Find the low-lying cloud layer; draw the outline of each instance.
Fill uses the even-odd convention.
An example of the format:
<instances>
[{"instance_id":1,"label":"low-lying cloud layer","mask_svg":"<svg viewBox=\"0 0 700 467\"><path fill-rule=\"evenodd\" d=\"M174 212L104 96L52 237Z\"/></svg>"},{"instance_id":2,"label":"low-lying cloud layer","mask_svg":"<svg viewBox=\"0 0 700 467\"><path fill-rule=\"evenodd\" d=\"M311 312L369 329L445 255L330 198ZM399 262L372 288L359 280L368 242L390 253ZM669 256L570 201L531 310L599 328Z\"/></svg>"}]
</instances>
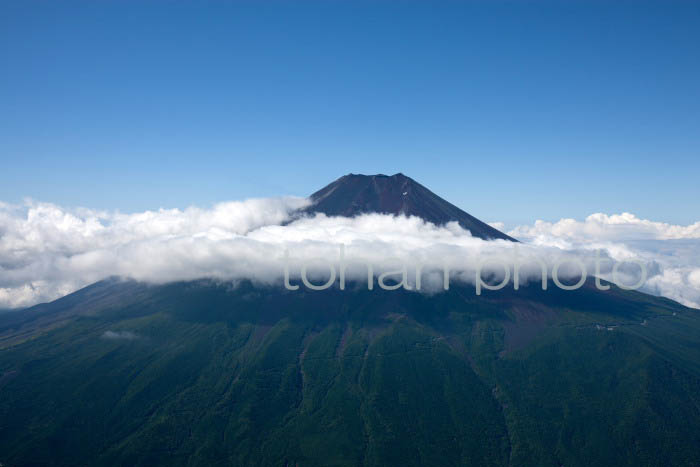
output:
<instances>
[{"instance_id":1,"label":"low-lying cloud layer","mask_svg":"<svg viewBox=\"0 0 700 467\"><path fill-rule=\"evenodd\" d=\"M574 219L563 219L555 223L538 220L533 226L519 226L510 233L521 238L531 239L536 243L550 244L554 239L560 239L564 241L583 242L592 240L601 241L605 240L618 241L689 239L700 239L700 221L687 226L681 226L641 219L630 213L626 213L611 215L597 213L589 216L583 221L578 221Z\"/></svg>"},{"instance_id":2,"label":"low-lying cloud layer","mask_svg":"<svg viewBox=\"0 0 700 467\"><path fill-rule=\"evenodd\" d=\"M559 248L564 251L581 250L604 250L615 260L637 259L648 265L649 277L642 291L667 297L689 306L700 308L700 221L687 226L683 226L641 219L629 213L610 215L599 213L588 216L583 222L572 219L563 219L555 223L537 221L531 226L519 226L512 230L509 234L533 245Z\"/></svg>"},{"instance_id":3,"label":"low-lying cloud layer","mask_svg":"<svg viewBox=\"0 0 700 467\"><path fill-rule=\"evenodd\" d=\"M507 233L522 240L523 244L475 239L454 223L440 227L412 218L373 214L352 218L330 218L322 215L298 218L294 213L309 202L300 198L275 198L221 203L209 209L162 210L128 214L81 209L68 210L49 203L29 201L20 206L0 203L0 307L22 307L60 297L90 283L114 275L155 282L212 277L226 279L248 278L267 283L281 283L286 251L288 255L290 275L297 281L302 264L307 264L316 284L328 277L327 261L337 263L342 244L350 278L367 278L366 262L375 265L377 276L383 270L396 270L399 263L411 267L410 283L415 285L414 268L420 263L425 274L424 289L443 285L441 271L448 266L453 279L473 282L477 268L499 274L504 270L496 262L513 263L515 254L524 262L523 280L536 278L540 268L534 260L543 260L549 272L557 261L569 261L561 270L562 276L578 273L571 260L579 260L592 275L597 255L607 260L600 265L601 275L609 279L613 261L642 261L649 274L644 290L700 308L700 222L683 227L639 219L630 214L613 215L595 214L582 221L565 219L555 223L537 222L531 226L521 226ZM640 273L637 264L627 263L618 271L625 284L635 283Z\"/></svg>"}]
</instances>

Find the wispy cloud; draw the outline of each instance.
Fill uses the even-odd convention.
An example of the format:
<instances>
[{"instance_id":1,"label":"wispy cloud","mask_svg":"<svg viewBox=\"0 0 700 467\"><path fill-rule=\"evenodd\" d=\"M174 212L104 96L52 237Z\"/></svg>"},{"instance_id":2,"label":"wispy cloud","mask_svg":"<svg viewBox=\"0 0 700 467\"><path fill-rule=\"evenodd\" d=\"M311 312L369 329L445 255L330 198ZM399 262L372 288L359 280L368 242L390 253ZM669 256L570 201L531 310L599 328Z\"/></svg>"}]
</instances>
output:
<instances>
[{"instance_id":1,"label":"wispy cloud","mask_svg":"<svg viewBox=\"0 0 700 467\"><path fill-rule=\"evenodd\" d=\"M104 332L102 336L103 339L114 340L134 340L138 338L138 335L133 332L129 331L113 331L109 330Z\"/></svg>"}]
</instances>

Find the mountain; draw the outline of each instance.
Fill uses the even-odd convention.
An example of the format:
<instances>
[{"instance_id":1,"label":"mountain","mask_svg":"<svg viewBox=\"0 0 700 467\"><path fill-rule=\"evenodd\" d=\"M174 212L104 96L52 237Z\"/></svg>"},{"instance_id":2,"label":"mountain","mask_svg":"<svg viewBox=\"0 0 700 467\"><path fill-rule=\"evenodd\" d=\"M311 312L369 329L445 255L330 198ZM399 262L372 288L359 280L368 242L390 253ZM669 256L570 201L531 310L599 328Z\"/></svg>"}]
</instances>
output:
<instances>
[{"instance_id":1,"label":"mountain","mask_svg":"<svg viewBox=\"0 0 700 467\"><path fill-rule=\"evenodd\" d=\"M313 204L305 211L311 213L323 213L329 216L340 216L351 217L366 213L381 213L399 215L416 216L437 225L442 225L448 222L455 221L474 236L484 239L502 239L514 241L514 239L483 222L438 196L419 183L400 173L391 176L349 174L340 178L310 196Z\"/></svg>"},{"instance_id":2,"label":"mountain","mask_svg":"<svg viewBox=\"0 0 700 467\"><path fill-rule=\"evenodd\" d=\"M222 465L319 466L452 465L499 466L692 466L700 464L700 312L667 299L615 288L600 292L590 280L579 290L542 289L536 284L475 295L473 286L454 284L445 292L430 295L403 290L389 291L356 285L343 289L289 291L279 286L204 280L155 285L111 277L50 303L0 314L0 463L6 466L203 466Z\"/></svg>"}]
</instances>

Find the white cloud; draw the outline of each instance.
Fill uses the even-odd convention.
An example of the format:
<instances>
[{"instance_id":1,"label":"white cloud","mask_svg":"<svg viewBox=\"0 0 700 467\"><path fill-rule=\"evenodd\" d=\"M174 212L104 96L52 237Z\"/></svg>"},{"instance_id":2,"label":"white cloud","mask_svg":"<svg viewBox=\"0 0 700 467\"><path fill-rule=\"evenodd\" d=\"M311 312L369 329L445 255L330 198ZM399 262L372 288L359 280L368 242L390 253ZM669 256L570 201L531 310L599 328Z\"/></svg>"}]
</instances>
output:
<instances>
[{"instance_id":1,"label":"white cloud","mask_svg":"<svg viewBox=\"0 0 700 467\"><path fill-rule=\"evenodd\" d=\"M473 281L478 260L512 262L515 244L505 241L485 241L472 237L455 223L440 227L412 218L373 214L352 218L331 218L321 215L296 219L292 213L309 202L298 197L221 203L210 209L193 208L150 211L133 214L111 213L86 209L68 210L52 204L29 201L20 206L0 204L0 307L19 307L57 298L88 284L112 275L120 275L155 282L213 277L225 279L249 278L269 283L281 280L284 250L290 253L292 275L298 275L301 261L316 258L337 261L340 244L345 245L346 258L352 263L348 271L350 277L366 276L366 268L357 262L372 262L379 268L390 268L397 257L405 264L421 263L427 271L436 271L424 279L424 283L440 283L439 271L447 264L457 280ZM590 273L594 270L595 252L601 249L603 257L618 260L642 260L651 273L646 289L696 307L700 303L700 237L694 237L697 225L683 227L641 220L629 214L614 216L595 214L584 221L564 220L554 223L537 222L532 226L520 226L509 234L526 241L517 246L520 257L525 259L542 258L549 266L561 259L580 259ZM634 267L620 268L626 283L634 283L637 273ZM324 275L324 266L316 263L310 270ZM611 266L607 261L601 271L606 278L610 275ZM488 263L484 269L498 273L502 268ZM526 273L538 274L533 262Z\"/></svg>"},{"instance_id":2,"label":"white cloud","mask_svg":"<svg viewBox=\"0 0 700 467\"><path fill-rule=\"evenodd\" d=\"M698 289L700 289L700 267L699 269L695 269L691 272L689 273L688 278L692 286Z\"/></svg>"},{"instance_id":3,"label":"white cloud","mask_svg":"<svg viewBox=\"0 0 700 467\"><path fill-rule=\"evenodd\" d=\"M611 258L620 261L634 259L641 260L650 266L650 277L642 290L648 292L670 298L688 306L700 308L700 221L684 226L641 219L629 213L610 215L598 213L589 216L583 221L564 219L554 223L536 221L534 225L517 227L508 233L531 244L542 246L553 246L566 250L584 249L582 250L601 249L607 252Z\"/></svg>"},{"instance_id":4,"label":"white cloud","mask_svg":"<svg viewBox=\"0 0 700 467\"><path fill-rule=\"evenodd\" d=\"M546 242L554 238L575 241L595 239L600 240L630 240L653 239L659 240L680 239L700 239L700 222L685 226L676 225L637 218L634 214L626 213L610 215L601 213L596 213L589 216L583 221L578 221L574 219L562 219L556 223L552 223L539 220L532 226L518 226L508 234L521 238L527 238L537 242Z\"/></svg>"},{"instance_id":5,"label":"white cloud","mask_svg":"<svg viewBox=\"0 0 700 467\"><path fill-rule=\"evenodd\" d=\"M505 224L502 222L488 222L488 225L498 230L503 231L505 230Z\"/></svg>"},{"instance_id":6,"label":"white cloud","mask_svg":"<svg viewBox=\"0 0 700 467\"><path fill-rule=\"evenodd\" d=\"M156 265L178 267L168 257L194 255L198 251L168 251L168 246L187 249L187 242L202 243L235 238L268 223L280 223L288 219L291 212L309 203L304 198L274 198L220 203L209 209L195 208L149 211L133 214L111 213L86 209L68 210L53 204L28 200L22 205L0 204L0 306L18 307L56 298L85 285L113 274L135 275L147 278ZM187 258L183 258L182 266L187 266Z\"/></svg>"}]
</instances>

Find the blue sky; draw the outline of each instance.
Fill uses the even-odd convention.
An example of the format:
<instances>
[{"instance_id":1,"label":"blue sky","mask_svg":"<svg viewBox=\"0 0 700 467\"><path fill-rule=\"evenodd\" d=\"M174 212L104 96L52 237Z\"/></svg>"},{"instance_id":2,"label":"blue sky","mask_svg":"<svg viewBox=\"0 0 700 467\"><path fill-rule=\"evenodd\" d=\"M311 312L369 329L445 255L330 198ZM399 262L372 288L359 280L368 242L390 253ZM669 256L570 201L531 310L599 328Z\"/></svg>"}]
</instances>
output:
<instances>
[{"instance_id":1,"label":"blue sky","mask_svg":"<svg viewBox=\"0 0 700 467\"><path fill-rule=\"evenodd\" d=\"M481 219L511 224L626 211L654 220L686 224L700 220L700 3L694 2L191 2L16 2L0 2L0 201L17 202L26 196L63 205L135 211L163 207L205 206L223 200L288 194L307 195L345 173L405 173Z\"/></svg>"}]
</instances>

